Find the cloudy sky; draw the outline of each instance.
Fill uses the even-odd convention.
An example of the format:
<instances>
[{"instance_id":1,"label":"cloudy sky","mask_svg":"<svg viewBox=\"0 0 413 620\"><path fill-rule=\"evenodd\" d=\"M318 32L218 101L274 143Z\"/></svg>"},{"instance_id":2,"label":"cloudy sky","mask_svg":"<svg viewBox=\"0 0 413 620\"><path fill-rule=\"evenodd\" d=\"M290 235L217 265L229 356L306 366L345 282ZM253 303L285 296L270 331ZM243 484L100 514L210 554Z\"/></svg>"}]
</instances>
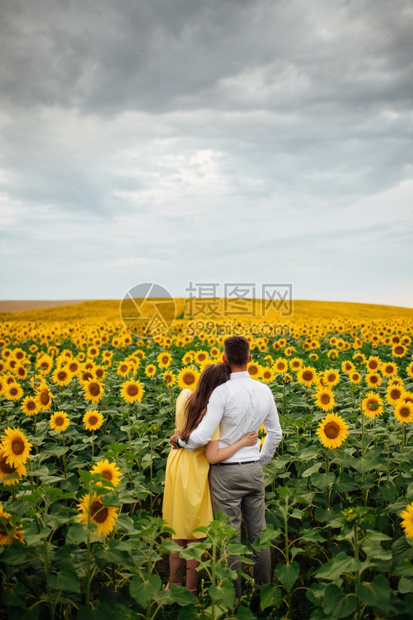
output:
<instances>
[{"instance_id":1,"label":"cloudy sky","mask_svg":"<svg viewBox=\"0 0 413 620\"><path fill-rule=\"evenodd\" d=\"M409 0L87 0L2 0L0 30L0 271L2 299L71 299L122 298L131 287L142 282L157 282L176 296L183 296L190 283L219 283L218 293L226 282L292 283L294 298L381 303L413 307L412 267L413 251L413 3Z\"/></svg>"}]
</instances>

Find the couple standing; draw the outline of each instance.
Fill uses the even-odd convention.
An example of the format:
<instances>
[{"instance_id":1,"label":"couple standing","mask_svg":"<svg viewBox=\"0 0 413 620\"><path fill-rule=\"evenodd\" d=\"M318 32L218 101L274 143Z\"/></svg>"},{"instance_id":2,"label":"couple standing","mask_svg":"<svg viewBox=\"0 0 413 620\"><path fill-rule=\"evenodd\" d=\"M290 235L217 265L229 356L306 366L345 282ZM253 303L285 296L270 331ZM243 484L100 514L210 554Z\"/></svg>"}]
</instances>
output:
<instances>
[{"instance_id":1,"label":"couple standing","mask_svg":"<svg viewBox=\"0 0 413 620\"><path fill-rule=\"evenodd\" d=\"M241 336L231 336L224 341L223 363L207 366L201 374L195 391L183 390L177 399L176 410L176 430L171 442L174 448L168 457L162 517L175 532L174 542L184 547L190 542L202 538L204 533L192 531L197 527L209 525L218 509L229 517L230 524L239 532L236 540L240 542L241 518L244 522L249 544L260 536L265 525L265 493L263 466L269 462L282 438L282 433L272 392L268 386L250 378L246 365L251 359L248 340ZM170 583L181 584L183 572L186 568L186 587L195 594L198 580L197 560L183 561L178 552L170 555ZM253 552L255 581L258 585L271 582L270 549ZM266 429L266 437L261 449L257 434L262 424ZM234 583L237 596L241 596L241 583L239 575ZM236 570L240 567L235 558L231 558L231 566Z\"/></svg>"}]
</instances>

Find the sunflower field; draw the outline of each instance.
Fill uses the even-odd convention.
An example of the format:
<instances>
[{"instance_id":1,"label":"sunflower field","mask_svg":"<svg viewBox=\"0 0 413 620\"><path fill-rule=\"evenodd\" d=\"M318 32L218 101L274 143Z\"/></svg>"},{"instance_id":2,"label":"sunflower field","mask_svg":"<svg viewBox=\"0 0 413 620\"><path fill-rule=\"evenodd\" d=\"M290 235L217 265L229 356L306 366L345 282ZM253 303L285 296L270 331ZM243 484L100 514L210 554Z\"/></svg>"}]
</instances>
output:
<instances>
[{"instance_id":1,"label":"sunflower field","mask_svg":"<svg viewBox=\"0 0 413 620\"><path fill-rule=\"evenodd\" d=\"M273 583L263 586L257 601L251 575L251 552L245 541L234 543L234 532L221 514L205 530L205 540L189 545L183 555L200 560L200 587L197 599L183 587L163 588L168 579L168 555L177 549L161 517L165 467L174 426L175 401L182 388L194 388L204 366L221 360L225 335L182 318L173 322L167 334L139 340L117 318L68 319L61 308L53 320L38 312L34 318L2 315L0 329L0 618L158 619L279 618L313 619L413 618L413 317L400 315L381 318L294 316L283 334L251 334L247 320L237 319L237 333L249 337L253 359L247 368L252 378L267 383L274 393L284 438L265 470L267 526L254 548L272 547ZM243 597L236 601L227 556L234 553L241 554L244 579Z\"/></svg>"}]
</instances>

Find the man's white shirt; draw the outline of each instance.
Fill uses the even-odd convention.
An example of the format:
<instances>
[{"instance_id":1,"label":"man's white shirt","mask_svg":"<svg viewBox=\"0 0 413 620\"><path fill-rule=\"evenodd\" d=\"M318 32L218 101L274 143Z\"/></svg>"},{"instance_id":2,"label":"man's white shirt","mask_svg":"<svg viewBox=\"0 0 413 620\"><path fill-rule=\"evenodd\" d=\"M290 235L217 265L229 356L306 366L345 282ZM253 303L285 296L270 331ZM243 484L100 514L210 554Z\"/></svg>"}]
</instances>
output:
<instances>
[{"instance_id":1,"label":"man's white shirt","mask_svg":"<svg viewBox=\"0 0 413 620\"><path fill-rule=\"evenodd\" d=\"M253 431L258 431L263 424L267 435L260 451L260 444L259 440L254 446L245 446L224 462L260 461L263 466L270 461L282 438L282 433L277 410L271 390L267 385L251 378L247 370L241 372L231 373L230 378L227 382L219 386L212 392L205 415L198 427L193 431L187 441L179 440L179 444L190 450L195 449L208 443L217 427L220 426L220 433L219 448L224 448L239 440L247 433Z\"/></svg>"}]
</instances>

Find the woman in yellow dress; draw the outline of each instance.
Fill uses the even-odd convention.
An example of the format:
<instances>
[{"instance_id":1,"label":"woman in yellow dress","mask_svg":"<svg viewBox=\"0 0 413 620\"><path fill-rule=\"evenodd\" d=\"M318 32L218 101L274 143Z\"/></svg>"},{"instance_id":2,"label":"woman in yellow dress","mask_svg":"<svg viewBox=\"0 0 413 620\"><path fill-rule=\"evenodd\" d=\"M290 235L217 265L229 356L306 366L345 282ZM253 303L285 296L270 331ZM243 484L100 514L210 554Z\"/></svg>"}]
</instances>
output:
<instances>
[{"instance_id":1,"label":"woman in yellow dress","mask_svg":"<svg viewBox=\"0 0 413 620\"><path fill-rule=\"evenodd\" d=\"M234 444L222 449L218 449L219 427L206 447L201 447L191 451L184 449L172 449L167 459L163 505L163 518L174 531L173 541L184 548L190 542L204 538L203 532L193 530L202 526L207 526L213 519L213 514L208 480L209 464L219 462L229 458L243 446L254 445L258 439L257 433L253 432L247 434ZM230 369L226 363L208 365L201 374L194 392L185 388L177 398L175 424L176 428L181 430L180 436L185 440L199 424L205 414L209 399L214 389L229 379ZM170 578L166 588L171 583L181 585L185 564L178 551L169 555ZM196 593L199 574L196 569L199 563L195 560L186 561L186 586L191 592Z\"/></svg>"}]
</instances>

